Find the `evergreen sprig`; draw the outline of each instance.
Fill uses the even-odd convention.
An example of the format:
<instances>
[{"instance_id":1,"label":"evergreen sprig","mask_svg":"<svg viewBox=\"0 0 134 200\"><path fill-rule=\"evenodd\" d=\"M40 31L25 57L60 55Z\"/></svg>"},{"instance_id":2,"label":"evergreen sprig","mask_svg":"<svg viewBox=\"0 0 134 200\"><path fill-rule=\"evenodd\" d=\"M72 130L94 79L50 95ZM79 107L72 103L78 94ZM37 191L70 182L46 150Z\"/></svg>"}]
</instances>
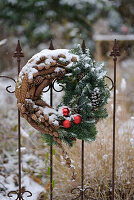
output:
<instances>
[{"instance_id":1,"label":"evergreen sprig","mask_svg":"<svg viewBox=\"0 0 134 200\"><path fill-rule=\"evenodd\" d=\"M80 140L91 141L95 139L97 132L96 128L96 124L98 120L105 118L108 116L106 108L104 107L107 103L110 93L109 89L105 82L106 71L104 69L104 63L96 63L93 59L90 53L89 49L86 49L84 54L80 45L78 45L77 48L72 49L70 52L79 56L79 60L72 65L68 70L70 76L66 76L58 82L65 85L64 90L64 95L62 101L57 108L57 109L62 106L66 106L70 108L72 113L81 115L83 121L79 124L72 123L71 127L69 128L60 127L58 130L59 134L59 138L66 143L71 146L73 145L73 140L69 139L71 138L82 139ZM62 116L58 116L60 120ZM97 102L96 104L93 102ZM75 111L77 108L77 112ZM98 97L98 102L97 100Z\"/></svg>"}]
</instances>

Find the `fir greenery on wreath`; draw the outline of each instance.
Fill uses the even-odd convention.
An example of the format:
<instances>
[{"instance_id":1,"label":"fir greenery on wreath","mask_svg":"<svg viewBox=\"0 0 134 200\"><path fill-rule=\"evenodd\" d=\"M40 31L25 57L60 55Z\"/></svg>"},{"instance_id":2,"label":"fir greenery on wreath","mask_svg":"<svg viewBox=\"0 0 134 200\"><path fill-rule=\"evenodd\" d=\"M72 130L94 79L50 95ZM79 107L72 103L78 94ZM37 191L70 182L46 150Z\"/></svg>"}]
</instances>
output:
<instances>
[{"instance_id":1,"label":"fir greenery on wreath","mask_svg":"<svg viewBox=\"0 0 134 200\"><path fill-rule=\"evenodd\" d=\"M69 145L72 146L75 140L78 139L88 141L94 141L97 133L96 124L99 120L107 117L108 115L106 108L104 107L107 103L110 93L109 89L105 82L106 71L104 69L104 63L96 63L92 58L89 49L86 49L84 54L80 45L78 45L77 48L70 50L70 53L77 55L79 59L75 62L73 62L66 66L66 73L62 79L56 81L64 85L64 95L61 103L57 107L57 120L59 123L60 127L57 131L59 135L59 139L65 142ZM53 140L52 136L43 134L42 135L48 144L57 143Z\"/></svg>"}]
</instances>

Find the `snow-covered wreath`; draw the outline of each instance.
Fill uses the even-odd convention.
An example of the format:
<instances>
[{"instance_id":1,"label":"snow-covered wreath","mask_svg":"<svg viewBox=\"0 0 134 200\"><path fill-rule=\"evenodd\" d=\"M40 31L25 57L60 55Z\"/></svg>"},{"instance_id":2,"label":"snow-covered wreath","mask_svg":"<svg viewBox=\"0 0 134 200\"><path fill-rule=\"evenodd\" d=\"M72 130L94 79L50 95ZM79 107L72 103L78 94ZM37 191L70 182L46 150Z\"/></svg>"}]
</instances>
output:
<instances>
[{"instance_id":1,"label":"snow-covered wreath","mask_svg":"<svg viewBox=\"0 0 134 200\"><path fill-rule=\"evenodd\" d=\"M90 141L94 140L97 132L96 129L96 124L98 120L107 117L107 112L105 107L110 93L108 87L105 82L106 71L104 69L104 63L96 63L92 58L89 49L85 49L84 53L79 45L75 48L70 50L64 49L50 50L46 49L37 54L32 57L22 69L17 80L15 92L17 100L17 104L22 116L36 129L41 132L43 136L49 144L56 143L61 147L63 141L72 146L76 139L82 139L80 140ZM42 99L42 95L43 89L51 85L55 79L64 86L64 94L62 100L59 104L56 109L53 108L47 104L45 100ZM64 156L69 166L72 163L63 150Z\"/></svg>"}]
</instances>

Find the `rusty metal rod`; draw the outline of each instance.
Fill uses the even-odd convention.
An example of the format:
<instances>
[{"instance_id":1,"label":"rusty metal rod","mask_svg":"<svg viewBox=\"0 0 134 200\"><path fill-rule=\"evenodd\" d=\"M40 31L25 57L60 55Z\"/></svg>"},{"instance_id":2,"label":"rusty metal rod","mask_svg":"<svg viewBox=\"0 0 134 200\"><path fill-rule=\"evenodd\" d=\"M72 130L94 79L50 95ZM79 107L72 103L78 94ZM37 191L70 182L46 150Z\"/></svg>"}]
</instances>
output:
<instances>
[{"instance_id":1,"label":"rusty metal rod","mask_svg":"<svg viewBox=\"0 0 134 200\"><path fill-rule=\"evenodd\" d=\"M18 150L19 148L18 153L19 154L18 158L19 166L18 164L19 168L19 200L21 200L21 139L20 126L20 122L21 124L20 119L20 112L18 108ZM17 59L18 65L18 76L20 72L20 59Z\"/></svg>"},{"instance_id":2,"label":"rusty metal rod","mask_svg":"<svg viewBox=\"0 0 134 200\"><path fill-rule=\"evenodd\" d=\"M21 137L20 124L21 126L20 117L20 112L18 108L18 178L19 186L19 190L14 191L10 191L7 195L8 197L12 197L13 194L17 195L15 200L24 200L23 198L23 194L27 193L27 197L31 197L32 195L33 194L29 191L23 190L21 188ZM19 40L18 39L17 48L16 46L16 51L14 53L13 57L17 58L18 76L20 72L20 70L21 57L24 57L24 54L23 54ZM8 93L13 93L16 91L10 91L7 89L11 87L11 85L9 86L8 85L6 89ZM3 77L8 78L12 80L16 83L16 81L12 78L7 76L3 76Z\"/></svg>"},{"instance_id":3,"label":"rusty metal rod","mask_svg":"<svg viewBox=\"0 0 134 200\"><path fill-rule=\"evenodd\" d=\"M52 185L53 181L53 145L51 145L50 148L50 200L54 199L53 198L53 183ZM51 83L50 90L50 106L53 106L53 90L52 85Z\"/></svg>"},{"instance_id":4,"label":"rusty metal rod","mask_svg":"<svg viewBox=\"0 0 134 200\"><path fill-rule=\"evenodd\" d=\"M114 57L114 89L113 104L113 156L112 160L113 158L112 167L112 200L114 200L114 196L115 184L115 132L116 120L115 122L116 114L116 64L117 58L115 59Z\"/></svg>"},{"instance_id":5,"label":"rusty metal rod","mask_svg":"<svg viewBox=\"0 0 134 200\"><path fill-rule=\"evenodd\" d=\"M53 198L53 146L51 143L50 150L50 200L54 199ZM50 87L50 105L52 108L53 104L53 84L51 84ZM54 50L54 48L52 40L51 40L49 48L50 50Z\"/></svg>"},{"instance_id":6,"label":"rusty metal rod","mask_svg":"<svg viewBox=\"0 0 134 200\"><path fill-rule=\"evenodd\" d=\"M20 112L18 108L18 150L19 148L18 153L18 158L19 166L18 164L19 170L19 200L21 200L21 139L20 126L20 122L21 124L20 119ZM18 65L18 76L20 72L20 59L17 59Z\"/></svg>"},{"instance_id":7,"label":"rusty metal rod","mask_svg":"<svg viewBox=\"0 0 134 200\"><path fill-rule=\"evenodd\" d=\"M114 200L115 192L115 147L116 149L115 142L116 126L116 70L117 56L120 56L119 48L118 48L116 39L115 39L113 48L111 53L110 56L113 56L114 66L114 88L113 103L113 149L112 164L112 200Z\"/></svg>"},{"instance_id":8,"label":"rusty metal rod","mask_svg":"<svg viewBox=\"0 0 134 200\"><path fill-rule=\"evenodd\" d=\"M22 198L21 193L21 138L20 125L21 121L20 123L20 112L18 108L18 161L19 165L18 163L19 177L19 194L18 196L19 200L23 199ZM23 55L22 51L19 40L18 39L18 43L16 48L16 52L14 53L14 57L18 58L17 59L18 69L18 76L20 72L20 67L21 57L24 57L24 53Z\"/></svg>"},{"instance_id":9,"label":"rusty metal rod","mask_svg":"<svg viewBox=\"0 0 134 200\"><path fill-rule=\"evenodd\" d=\"M81 153L81 200L83 200L83 196L84 192L83 189L84 191L84 140L82 140Z\"/></svg>"},{"instance_id":10,"label":"rusty metal rod","mask_svg":"<svg viewBox=\"0 0 134 200\"><path fill-rule=\"evenodd\" d=\"M18 150L19 148L18 153L18 158L19 166L18 164L19 170L19 200L21 200L21 140L20 125L20 112L18 109Z\"/></svg>"},{"instance_id":11,"label":"rusty metal rod","mask_svg":"<svg viewBox=\"0 0 134 200\"><path fill-rule=\"evenodd\" d=\"M82 140L82 141L81 145L82 143L81 150L81 200L83 200L84 196L84 140ZM83 39L82 45L81 45L83 53L85 53L86 45L85 46L85 42Z\"/></svg>"}]
</instances>

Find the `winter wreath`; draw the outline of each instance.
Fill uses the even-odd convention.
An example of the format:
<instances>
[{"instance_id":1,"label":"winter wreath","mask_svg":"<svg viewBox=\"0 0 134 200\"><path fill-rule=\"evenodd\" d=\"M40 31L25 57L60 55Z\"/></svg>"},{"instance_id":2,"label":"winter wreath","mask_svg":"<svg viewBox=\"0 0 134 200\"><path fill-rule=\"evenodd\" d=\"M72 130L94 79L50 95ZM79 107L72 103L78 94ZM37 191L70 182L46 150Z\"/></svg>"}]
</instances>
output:
<instances>
[{"instance_id":1,"label":"winter wreath","mask_svg":"<svg viewBox=\"0 0 134 200\"><path fill-rule=\"evenodd\" d=\"M70 50L64 49L50 50L46 49L37 54L32 57L22 69L17 79L15 93L17 100L17 105L22 117L24 117L29 123L32 126L40 132L45 140L50 144L54 143L63 149L62 153L67 163L74 173L74 169L71 165L71 161L64 150L62 145L62 141L66 142L70 146L72 146L76 139L87 141L95 140L96 132L97 134L96 123L101 119L107 117L107 111L105 106L110 95L109 89L105 82L106 71L104 69L104 63L96 63L92 58L89 49L85 49L84 53L80 45L79 45L75 48ZM55 79L59 83L64 85L64 94L62 100L59 104L56 109L55 109L48 105L42 97L43 89L51 85Z\"/></svg>"}]
</instances>

